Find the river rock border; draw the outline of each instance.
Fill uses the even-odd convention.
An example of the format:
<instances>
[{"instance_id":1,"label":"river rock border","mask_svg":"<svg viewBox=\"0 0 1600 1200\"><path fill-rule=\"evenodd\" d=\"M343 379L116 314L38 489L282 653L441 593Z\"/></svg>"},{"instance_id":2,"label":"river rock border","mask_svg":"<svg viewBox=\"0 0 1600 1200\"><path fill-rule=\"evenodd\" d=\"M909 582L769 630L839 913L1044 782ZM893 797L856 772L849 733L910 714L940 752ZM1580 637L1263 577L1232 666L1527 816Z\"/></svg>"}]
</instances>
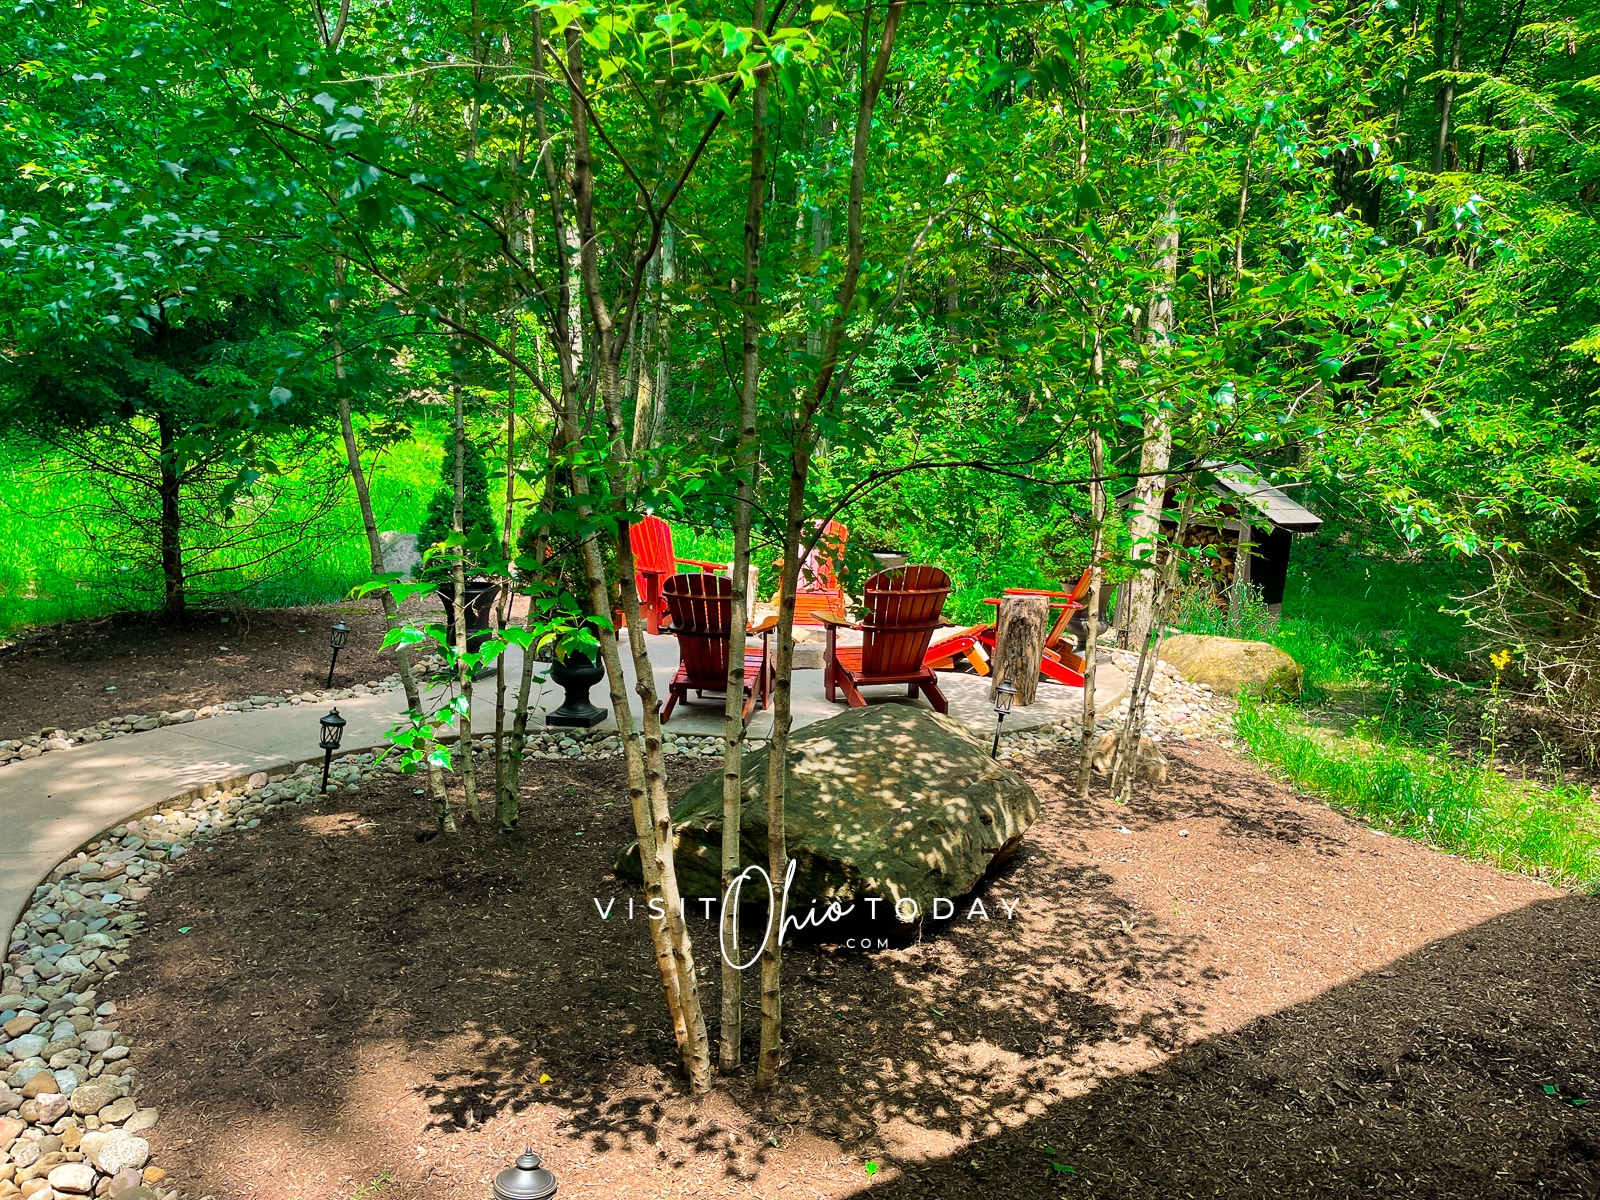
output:
<instances>
[{"instance_id":1,"label":"river rock border","mask_svg":"<svg viewBox=\"0 0 1600 1200\"><path fill-rule=\"evenodd\" d=\"M198 799L173 799L146 816L122 823L55 868L10 933L5 963L0 966L0 1200L65 1200L90 1195L130 1200L177 1200L165 1170L149 1162L149 1141L137 1135L159 1123L160 1111L139 1105L138 1053L133 1038L119 1028L115 1003L98 1001L97 988L126 962L132 940L145 928L139 905L179 858L208 850L210 841L232 829L257 827L274 810L320 800L320 764L305 763L293 770L257 773L235 786L206 785ZM330 772L330 794L355 791L377 767L375 752L340 757Z\"/></svg>"}]
</instances>

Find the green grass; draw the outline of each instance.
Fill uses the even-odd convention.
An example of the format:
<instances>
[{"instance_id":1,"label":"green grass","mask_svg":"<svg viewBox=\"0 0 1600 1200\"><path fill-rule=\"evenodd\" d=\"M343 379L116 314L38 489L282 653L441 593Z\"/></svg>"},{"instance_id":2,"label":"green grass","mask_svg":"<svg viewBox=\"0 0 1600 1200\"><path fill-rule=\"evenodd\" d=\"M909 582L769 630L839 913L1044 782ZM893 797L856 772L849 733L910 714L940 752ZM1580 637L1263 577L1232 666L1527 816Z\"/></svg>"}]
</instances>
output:
<instances>
[{"instance_id":1,"label":"green grass","mask_svg":"<svg viewBox=\"0 0 1600 1200\"><path fill-rule=\"evenodd\" d=\"M1481 761L1476 738L1491 693L1471 680L1479 676L1456 598L1475 586L1474 565L1447 561L1413 562L1352 550L1348 542L1298 540L1280 622L1255 631L1295 657L1305 669L1306 692L1295 705L1243 700L1234 729L1254 757L1337 809L1385 831L1560 885L1600 891L1600 809L1589 787L1513 780Z\"/></svg>"},{"instance_id":2,"label":"green grass","mask_svg":"<svg viewBox=\"0 0 1600 1200\"><path fill-rule=\"evenodd\" d=\"M0 635L22 627L95 617L130 607L125 590L105 586L116 575L114 566L89 551L68 510L82 482L55 474L56 458L36 444L0 441ZM210 595L226 595L230 603L271 607L334 601L370 574L367 548L353 489L347 483L313 543L314 553L290 554L305 561L288 569L273 565L223 573L205 584ZM435 483L442 431L422 427L416 440L398 444L369 464L375 512L380 529L416 530ZM161 598L153 585L134 595L132 607L155 608ZM332 464L343 460L342 446L334 436L321 453ZM291 516L300 500L291 491L285 500ZM287 545L290 552L306 548Z\"/></svg>"},{"instance_id":3,"label":"green grass","mask_svg":"<svg viewBox=\"0 0 1600 1200\"><path fill-rule=\"evenodd\" d=\"M1235 717L1235 729L1254 757L1281 770L1297 786L1322 797L1333 806L1384 830L1558 884L1600 891L1600 809L1590 788L1563 784L1547 787L1510 779L1485 766L1358 733L1346 734L1308 724L1301 712L1289 706L1246 700Z\"/></svg>"}]
</instances>

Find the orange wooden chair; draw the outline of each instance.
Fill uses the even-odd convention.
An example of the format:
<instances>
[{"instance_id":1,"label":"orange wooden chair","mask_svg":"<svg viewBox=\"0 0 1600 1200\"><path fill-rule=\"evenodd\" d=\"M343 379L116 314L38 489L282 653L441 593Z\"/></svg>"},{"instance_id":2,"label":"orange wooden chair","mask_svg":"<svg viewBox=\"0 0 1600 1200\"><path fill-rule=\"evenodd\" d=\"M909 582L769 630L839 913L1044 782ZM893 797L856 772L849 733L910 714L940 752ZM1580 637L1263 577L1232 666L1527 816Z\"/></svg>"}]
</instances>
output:
<instances>
[{"instance_id":1,"label":"orange wooden chair","mask_svg":"<svg viewBox=\"0 0 1600 1200\"><path fill-rule=\"evenodd\" d=\"M681 661L668 687L669 694L660 719L665 725L679 700L686 702L691 691L698 697L709 691L723 697L727 691L732 605L732 582L723 575L683 573L671 576L662 586L662 596L668 611L667 631L678 637ZM743 719L747 724L756 705L765 710L770 699L772 674L769 652L770 631L778 620L773 616L746 632L760 636L759 648L747 646L745 653Z\"/></svg>"},{"instance_id":2,"label":"orange wooden chair","mask_svg":"<svg viewBox=\"0 0 1600 1200\"><path fill-rule=\"evenodd\" d=\"M642 611L646 619L648 632L660 633L660 621L666 612L662 592L663 582L677 573L680 565L695 566L706 572L726 571L728 564L681 558L676 556L671 528L666 521L653 515L645 515L629 527L629 540L635 558L636 578Z\"/></svg>"},{"instance_id":3,"label":"orange wooden chair","mask_svg":"<svg viewBox=\"0 0 1600 1200\"><path fill-rule=\"evenodd\" d=\"M838 565L843 559L849 534L847 527L837 520L829 520L815 546L802 562L795 597L795 626L820 627L825 624L824 615L846 622L844 596L837 574ZM782 605L781 583L774 604ZM778 559L780 571L784 560Z\"/></svg>"},{"instance_id":4,"label":"orange wooden chair","mask_svg":"<svg viewBox=\"0 0 1600 1200\"><path fill-rule=\"evenodd\" d=\"M1090 588L1091 576L1087 568L1071 592L1023 588L1004 588L1004 595L1044 596L1050 599L1051 607L1061 610L1045 638L1040 674L1064 686L1083 687L1084 660L1064 644L1071 618L1084 609L1084 599ZM930 646L925 657L925 664L934 669L951 669L957 656L966 657L980 676L989 674L989 658L995 650L996 625L989 623L967 627ZM1000 599L992 598L984 602L998 606Z\"/></svg>"},{"instance_id":5,"label":"orange wooden chair","mask_svg":"<svg viewBox=\"0 0 1600 1200\"><path fill-rule=\"evenodd\" d=\"M952 586L948 574L937 567L914 565L877 572L866 582L863 605L868 617L857 624L820 613L828 629L824 663L824 688L828 701L836 701L836 689L842 690L850 707L863 707L866 702L859 689L864 686L906 684L909 697L921 692L937 712L948 713L948 704L924 658L934 631L945 625L940 616ZM842 627L861 630L864 642L858 647L837 645L837 631Z\"/></svg>"}]
</instances>

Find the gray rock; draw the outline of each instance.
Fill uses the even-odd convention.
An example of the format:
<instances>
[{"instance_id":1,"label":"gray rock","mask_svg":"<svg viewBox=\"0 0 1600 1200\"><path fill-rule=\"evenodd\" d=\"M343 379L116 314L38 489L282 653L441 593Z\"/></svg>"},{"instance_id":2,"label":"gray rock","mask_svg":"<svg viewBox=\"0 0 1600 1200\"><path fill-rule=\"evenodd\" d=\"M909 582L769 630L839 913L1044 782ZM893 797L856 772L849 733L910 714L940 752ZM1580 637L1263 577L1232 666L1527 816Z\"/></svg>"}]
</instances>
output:
<instances>
[{"instance_id":1,"label":"gray rock","mask_svg":"<svg viewBox=\"0 0 1600 1200\"><path fill-rule=\"evenodd\" d=\"M43 1155L39 1142L33 1139L23 1139L10 1150L13 1163L20 1169L33 1166Z\"/></svg>"},{"instance_id":2,"label":"gray rock","mask_svg":"<svg viewBox=\"0 0 1600 1200\"><path fill-rule=\"evenodd\" d=\"M21 1060L33 1057L39 1054L48 1043L45 1037L35 1034L29 1033L5 1043L3 1049L15 1059Z\"/></svg>"},{"instance_id":3,"label":"gray rock","mask_svg":"<svg viewBox=\"0 0 1600 1200\"><path fill-rule=\"evenodd\" d=\"M148 1162L150 1147L146 1140L121 1130L86 1133L80 1148L85 1156L98 1169L105 1174L114 1175L123 1170L141 1168Z\"/></svg>"},{"instance_id":4,"label":"gray rock","mask_svg":"<svg viewBox=\"0 0 1600 1200\"><path fill-rule=\"evenodd\" d=\"M93 1054L101 1053L111 1048L114 1043L114 1034L107 1030L96 1030L84 1035L82 1039L82 1048Z\"/></svg>"},{"instance_id":5,"label":"gray rock","mask_svg":"<svg viewBox=\"0 0 1600 1200\"><path fill-rule=\"evenodd\" d=\"M114 1198L126 1196L138 1189L142 1190L142 1177L141 1172L133 1168L127 1168L112 1178L109 1185L105 1190L105 1194Z\"/></svg>"},{"instance_id":6,"label":"gray rock","mask_svg":"<svg viewBox=\"0 0 1600 1200\"><path fill-rule=\"evenodd\" d=\"M885 704L852 710L805 728L790 739L793 764L785 834L798 870L790 894L790 913L801 917L808 902L858 904L869 896L883 899L877 915L913 925L930 911L935 897L957 898L971 891L993 865L1008 859L1039 812L1039 802L1028 785L952 719L906 705ZM720 895L722 796L721 771L714 771L691 786L673 815L680 888L688 896ZM745 865L766 863L765 782L769 749L746 755L742 772L741 860ZM618 870L639 879L637 844L625 848ZM756 885L745 892L747 899L764 903L765 890Z\"/></svg>"},{"instance_id":7,"label":"gray rock","mask_svg":"<svg viewBox=\"0 0 1600 1200\"><path fill-rule=\"evenodd\" d=\"M397 572L408 579L420 562L420 554L417 541L417 534L397 531L384 531L379 534L384 573Z\"/></svg>"},{"instance_id":8,"label":"gray rock","mask_svg":"<svg viewBox=\"0 0 1600 1200\"><path fill-rule=\"evenodd\" d=\"M145 1108L137 1111L124 1122L123 1130L128 1133L138 1133L153 1127L159 1122L159 1110L155 1108Z\"/></svg>"},{"instance_id":9,"label":"gray rock","mask_svg":"<svg viewBox=\"0 0 1600 1200\"><path fill-rule=\"evenodd\" d=\"M102 1124L122 1124L137 1111L137 1103L132 1097L124 1096L100 1111L97 1115Z\"/></svg>"}]
</instances>

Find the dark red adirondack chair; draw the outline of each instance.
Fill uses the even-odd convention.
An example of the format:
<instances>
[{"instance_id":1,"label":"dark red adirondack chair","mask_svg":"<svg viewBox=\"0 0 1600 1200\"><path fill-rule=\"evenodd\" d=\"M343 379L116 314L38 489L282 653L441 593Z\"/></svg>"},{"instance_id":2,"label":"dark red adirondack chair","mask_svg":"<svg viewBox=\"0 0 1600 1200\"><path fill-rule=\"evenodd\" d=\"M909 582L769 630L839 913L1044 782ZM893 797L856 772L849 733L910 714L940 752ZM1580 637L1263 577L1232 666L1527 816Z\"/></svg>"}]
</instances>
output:
<instances>
[{"instance_id":1,"label":"dark red adirondack chair","mask_svg":"<svg viewBox=\"0 0 1600 1200\"><path fill-rule=\"evenodd\" d=\"M665 725L679 700L687 701L688 693L726 695L732 608L732 582L721 575L682 573L668 578L661 588L668 615L667 631L678 637L681 661L670 683L668 697L660 719ZM759 646L746 646L745 657L743 719L747 723L757 704L764 711L770 699L772 670L768 652L770 631L777 621L774 615L746 632L760 637Z\"/></svg>"},{"instance_id":2,"label":"dark red adirondack chair","mask_svg":"<svg viewBox=\"0 0 1600 1200\"><path fill-rule=\"evenodd\" d=\"M824 663L824 690L829 701L836 701L835 689L842 690L850 707L862 707L866 703L859 690L863 686L906 684L910 697L921 691L937 712L948 713L948 705L936 682L935 674L923 661L934 631L944 625L940 614L952 587L948 574L935 566L913 565L878 572L866 582L863 602L867 617L857 624L820 614L828 629ZM860 647L837 645L838 628L855 628L864 634Z\"/></svg>"},{"instance_id":3,"label":"dark red adirondack chair","mask_svg":"<svg viewBox=\"0 0 1600 1200\"><path fill-rule=\"evenodd\" d=\"M681 558L676 556L671 528L666 521L653 515L645 515L630 526L629 538L635 560L636 578L641 607L650 633L660 633L660 619L666 612L662 594L663 581L678 573L679 565L695 566L706 572L725 571L729 564Z\"/></svg>"},{"instance_id":4,"label":"dark red adirondack chair","mask_svg":"<svg viewBox=\"0 0 1600 1200\"><path fill-rule=\"evenodd\" d=\"M823 529L815 547L802 562L797 586L794 623L798 626L818 627L824 624L824 614L842 621L846 618L843 591L837 576L838 563L843 559L849 534L848 528L839 521L830 520ZM781 585L774 605L782 605Z\"/></svg>"}]
</instances>

